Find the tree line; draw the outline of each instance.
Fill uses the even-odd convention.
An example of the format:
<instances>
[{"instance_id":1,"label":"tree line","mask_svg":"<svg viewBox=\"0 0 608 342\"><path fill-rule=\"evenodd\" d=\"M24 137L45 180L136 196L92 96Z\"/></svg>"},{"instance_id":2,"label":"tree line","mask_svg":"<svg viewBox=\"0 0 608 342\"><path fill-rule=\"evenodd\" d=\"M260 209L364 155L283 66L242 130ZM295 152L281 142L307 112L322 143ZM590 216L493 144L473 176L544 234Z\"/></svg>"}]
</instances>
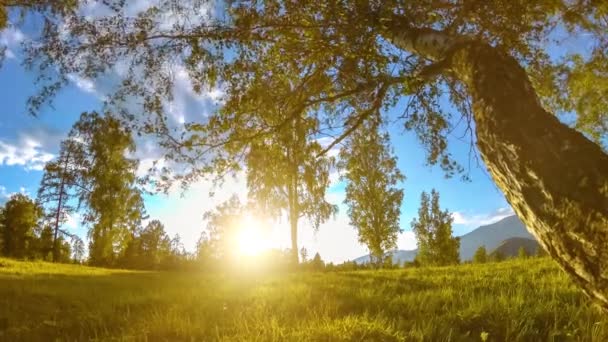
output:
<instances>
[{"instance_id":1,"label":"tree line","mask_svg":"<svg viewBox=\"0 0 608 342\"><path fill-rule=\"evenodd\" d=\"M185 252L178 235L172 238L168 236L162 223L157 220L150 220L144 227L141 221L148 219L136 173L138 161L126 156L136 149L130 132L114 116L84 112L73 126L66 139L61 142L59 155L45 165L37 195L34 200L23 194L13 194L0 211L0 240L3 255L10 257L39 259L58 262L84 262L96 266L148 269L177 268L191 257ZM82 226L87 228L88 247L75 232L71 232L65 227L67 220L79 218Z\"/></svg>"},{"instance_id":2,"label":"tree line","mask_svg":"<svg viewBox=\"0 0 608 342\"><path fill-rule=\"evenodd\" d=\"M240 228L239 223L251 205L270 211L260 189L270 185L259 180L248 181L250 203L244 205L236 195L203 216L207 225L194 254L186 253L178 237L169 238L161 222L153 220L143 227L142 221L148 218L143 202L141 185L135 174L139 161L126 156L136 150L130 131L113 115L84 112L61 144L58 157L46 164L36 199L31 199L23 194L14 194L2 209L1 223L3 255L18 258L33 258L59 262L84 262L97 266L148 269L177 268L194 262L207 267L227 264L234 255L234 237ZM397 186L404 178L397 166L397 160L389 146L389 134L383 131L378 120L350 137L340 152L341 159L337 166L343 173L342 180L346 182L346 200L351 225L357 230L360 242L368 247L374 267L392 267L387 252L395 248L398 235L401 231L399 219L404 190ZM416 263L420 265L445 265L458 263L458 239L452 236L451 214L439 208L439 194L433 189L430 196L423 191L418 218L411 223L416 236L419 250ZM83 239L64 228L66 221L78 213L82 213L80 223L87 228L88 246L86 256ZM318 195L306 199L310 202L307 211L311 216L324 213L329 204L313 208ZM312 269L322 269L319 255L312 259ZM303 266L307 263L307 255L300 250ZM290 249L291 264L297 260ZM302 200L298 200L300 210L304 210ZM279 252L279 260L284 259Z\"/></svg>"}]
</instances>

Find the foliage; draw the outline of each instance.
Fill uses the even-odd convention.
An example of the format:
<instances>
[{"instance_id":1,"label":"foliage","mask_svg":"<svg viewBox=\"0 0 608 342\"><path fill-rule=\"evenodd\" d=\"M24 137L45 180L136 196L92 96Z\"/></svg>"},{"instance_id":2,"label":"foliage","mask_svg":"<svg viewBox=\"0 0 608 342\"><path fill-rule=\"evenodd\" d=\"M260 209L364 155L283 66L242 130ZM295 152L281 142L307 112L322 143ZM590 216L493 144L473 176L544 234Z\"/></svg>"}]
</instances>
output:
<instances>
[{"instance_id":1,"label":"foliage","mask_svg":"<svg viewBox=\"0 0 608 342\"><path fill-rule=\"evenodd\" d=\"M0 226L2 229L3 255L11 257L20 258L31 257L35 249L34 247L36 238L35 231L39 224L42 214L42 209L31 199L25 195L19 193L11 196L9 200L3 205Z\"/></svg>"},{"instance_id":2,"label":"foliage","mask_svg":"<svg viewBox=\"0 0 608 342\"><path fill-rule=\"evenodd\" d=\"M25 63L37 71L43 84L39 94L30 100L30 109L35 113L44 102L52 98L71 76L94 78L113 72L116 65L121 65L119 89L108 97L108 105L140 131L159 137L169 159L190 164L176 178L187 184L204 174L242 167L242 161L231 157L248 151L249 143L227 148L225 131L217 130L217 122L250 128L256 137L239 134L228 139L255 142L259 136L279 131L283 124L291 125L299 118L318 124L309 135L313 138L326 134L337 137L327 148L332 147L361 127L363 122L383 109L393 107L404 97L411 99L399 122L416 134L426 151L428 164L439 164L448 176L464 170L451 158L446 139L456 120L441 105L448 95L467 125L465 132L470 133L472 126L469 99L460 83L451 78L448 72L422 56L396 49L388 42L404 32L435 28L455 35L474 37L507 53L526 66L541 100L559 110L578 109L575 126L597 140L605 136L603 101L584 85L598 81L600 91L606 75L601 73L607 45L605 37L607 7L595 1L541 1L532 6L526 1L454 2L440 3L436 1L334 2L329 3L276 1L220 3L216 9L204 1L161 0L152 8L136 16L125 15L128 1L110 0L97 3L112 14L108 17L91 17L78 12L62 14L65 20L46 21L40 41L30 42ZM249 113L237 112L234 118L221 109L202 120L173 129L167 122L167 102L173 98L174 73L177 68L185 72L194 92L200 94L217 86L226 90L223 102L227 108L253 108L240 105L241 99L258 109ZM546 43L559 23L564 23L567 35L586 34L593 40L591 57L578 63L574 58L552 61ZM220 12L225 15L212 18L199 14ZM260 112L267 112L280 122L267 120ZM172 25L166 25L166 17L176 18ZM297 114L283 116L283 108ZM129 107L134 103L142 103L141 109ZM429 69L440 73L428 78ZM561 69L566 69L566 77L559 77ZM191 21L192 15L204 19ZM226 165L227 156L234 160ZM297 247L291 251L297 256Z\"/></svg>"},{"instance_id":3,"label":"foliage","mask_svg":"<svg viewBox=\"0 0 608 342\"><path fill-rule=\"evenodd\" d=\"M172 241L165 231L164 226L159 220L152 220L142 229L138 229L134 231L122 255L117 262L117 266L133 269L146 269L150 270L159 269L174 269L178 268L178 261L181 257L181 250L172 248Z\"/></svg>"},{"instance_id":4,"label":"foliage","mask_svg":"<svg viewBox=\"0 0 608 342\"><path fill-rule=\"evenodd\" d=\"M15 258L23 258L62 262L67 263L72 261L72 248L69 242L63 236L59 236L55 241L51 226L43 224L43 209L38 203L23 194L14 194L4 206L0 211L0 240L6 241L6 244L0 244L3 248L0 250L3 255ZM55 253L53 252L57 246Z\"/></svg>"},{"instance_id":5,"label":"foliage","mask_svg":"<svg viewBox=\"0 0 608 342\"><path fill-rule=\"evenodd\" d=\"M343 177L347 182L345 193L345 202L349 208L350 224L358 230L359 242L367 246L374 261L378 266L382 266L386 251L396 248L398 234L402 231L399 225L400 209L403 197L403 190L397 188L397 183L406 179L397 168L397 160L390 150L388 133L380 132L379 122L372 119L350 137L340 153L341 162L340 166L345 172Z\"/></svg>"},{"instance_id":6,"label":"foliage","mask_svg":"<svg viewBox=\"0 0 608 342\"><path fill-rule=\"evenodd\" d=\"M483 331L489 335L488 341L539 341L552 340L603 341L608 339L608 321L550 259L532 258L501 263L463 265L438 268L313 273L303 272L276 275L232 276L190 272L129 272L71 265L21 262L0 258L0 317L9 317L3 338L9 341L84 340L127 340L135 336L150 340L189 340L232 341L249 340L254 336L260 340L335 341L366 340L383 341L454 340L461 341L478 340Z\"/></svg>"},{"instance_id":7,"label":"foliage","mask_svg":"<svg viewBox=\"0 0 608 342\"><path fill-rule=\"evenodd\" d=\"M430 196L424 191L421 195L421 204L418 213L418 218L413 219L411 225L417 240L418 252L416 258L421 265L447 265L459 263L459 238L452 236L452 228L451 226L453 219L449 210L441 211L439 203L439 193L432 189Z\"/></svg>"},{"instance_id":8,"label":"foliage","mask_svg":"<svg viewBox=\"0 0 608 342\"><path fill-rule=\"evenodd\" d=\"M74 11L80 2L79 0L64 0L60 1L50 0L4 0L0 2L0 34L5 29L18 29L23 23L26 16L35 13L38 18L48 22L65 15L75 15ZM0 41L0 68L7 56L7 50L6 41Z\"/></svg>"},{"instance_id":9,"label":"foliage","mask_svg":"<svg viewBox=\"0 0 608 342\"><path fill-rule=\"evenodd\" d=\"M484 3L478 6L463 2L438 4L434 1L410 3L400 1L366 2L295 3L282 1L244 2L222 2L161 0L137 15L128 15L128 1L110 0L96 3L98 12L109 16L66 13L56 21L45 25L40 40L31 44L27 50L26 64L41 74L42 88L30 101L31 112L37 112L45 102L51 100L72 74L85 78L96 78L112 72L118 63L124 65L119 89L110 94L109 104L141 130L161 138L170 158L194 165L191 175L179 179L188 183L202 173L226 168L226 159L213 157L230 142L240 141L223 151L235 155L252 141L292 124L297 117L318 124L317 132L331 132L341 127L346 134L355 131L365 119L385 106L393 107L402 96L410 96L410 102L400 122L416 134L428 153L428 163L440 165L449 175L463 170L452 159L447 147L447 134L452 131L451 112L439 105L447 89L451 100L467 122L471 120L467 97L458 83L446 77L417 77L431 62L408 51L398 51L387 42L401 30L415 28L435 28L451 34L468 35L500 47L529 67L536 88L546 102L555 104L558 109L567 110L582 99L578 91L560 92L556 86L566 84L572 78L560 76L563 69L588 75L597 63L591 59L582 61L582 68L567 61L553 61L541 43L548 39L559 23L564 23L570 37L584 33L596 42L592 55L602 59L605 55L606 7L591 2L541 1L532 6L522 1ZM173 99L172 87L176 81L172 74L177 68L184 71L195 93L202 94L217 87L227 90L221 101L229 108L236 108L237 112L221 111L206 120L184 124L182 134L171 135L175 129L166 119L167 102ZM602 119L591 108L580 115L580 128L602 125ZM140 98L141 107L134 106L132 98ZM223 133L236 129L239 134L227 136ZM173 18L173 25L165 25L167 16ZM201 165L201 161L211 161L213 166Z\"/></svg>"},{"instance_id":10,"label":"foliage","mask_svg":"<svg viewBox=\"0 0 608 342\"><path fill-rule=\"evenodd\" d=\"M487 252L485 246L480 246L476 251L473 257L473 262L476 263L485 263L488 261L488 257Z\"/></svg>"},{"instance_id":11,"label":"foliage","mask_svg":"<svg viewBox=\"0 0 608 342\"><path fill-rule=\"evenodd\" d=\"M38 191L37 202L45 208L46 221L53 226L52 240L53 260L58 260L60 257L59 253L60 245L59 240L64 236L72 235L61 229L61 226L76 210L72 203L76 200L79 202L86 197L85 176L85 171L89 169L90 165L86 159L86 154L82 143L72 138L62 141L58 158L46 163Z\"/></svg>"},{"instance_id":12,"label":"foliage","mask_svg":"<svg viewBox=\"0 0 608 342\"><path fill-rule=\"evenodd\" d=\"M500 262L506 260L506 258L504 254L502 252L498 251L495 251L491 253L490 257L491 261L496 262Z\"/></svg>"},{"instance_id":13,"label":"foliage","mask_svg":"<svg viewBox=\"0 0 608 342\"><path fill-rule=\"evenodd\" d=\"M204 238L199 242L198 253L199 257L209 257L223 262L227 262L234 257L234 251L236 235L245 215L245 207L241 202L237 195L232 195L230 199L218 205L214 210L206 212L203 217L206 222L206 226Z\"/></svg>"},{"instance_id":14,"label":"foliage","mask_svg":"<svg viewBox=\"0 0 608 342\"><path fill-rule=\"evenodd\" d=\"M574 111L577 115L575 127L586 134L592 139L599 144L604 143L603 147L608 149L608 141L604 140L608 135L608 100L605 95L608 91L608 76L605 71L608 70L608 58L605 57L608 52L608 45L602 50L597 48L588 59L583 58L579 53L568 58L572 68L563 68L561 76L564 80L562 93L566 94L569 100L564 106L566 110Z\"/></svg>"},{"instance_id":15,"label":"foliage","mask_svg":"<svg viewBox=\"0 0 608 342\"><path fill-rule=\"evenodd\" d=\"M72 241L73 261L77 263L81 263L85 258L85 245L83 240L79 237L75 235L71 236Z\"/></svg>"},{"instance_id":16,"label":"foliage","mask_svg":"<svg viewBox=\"0 0 608 342\"><path fill-rule=\"evenodd\" d=\"M89 232L90 243L89 248L89 261L94 265L113 265L126 248L135 231L138 227L145 214L142 198L140 192L137 188L135 172L138 164L136 160L125 157L125 153L134 150L135 146L130 132L123 127L119 121L109 115L104 116L93 112L82 114L70 133L69 139L85 143L84 152L86 156L83 164L79 165L84 171L85 184L82 197L88 208L83 220L90 225Z\"/></svg>"},{"instance_id":17,"label":"foliage","mask_svg":"<svg viewBox=\"0 0 608 342\"><path fill-rule=\"evenodd\" d=\"M265 107L259 115L264 121L280 123L290 120L288 116L298 115L293 122L276 129L272 134L268 134L259 139L247 139L246 144L249 148L239 146L239 137L255 134L255 131L248 133L234 123L240 123L242 119L233 117L239 115L246 117L256 112L258 102L248 103L249 98L240 98L237 104L227 103L221 111L225 114L220 117L231 122L224 127L230 127L232 131L229 136L236 141L230 149L246 153L245 162L247 177L248 196L262 211L278 218L286 216L290 224L292 258L294 263L298 263L298 246L297 241L298 223L301 218L307 218L315 229L337 211L337 207L325 201L325 191L329 184L329 173L333 159L318 156L322 149L321 145L309 137L314 136L318 123L316 119L301 118L299 113L290 111L275 113ZM214 134L221 134L221 129L213 129ZM251 123L248 119L246 125L248 129ZM274 75L275 79L280 79L280 75Z\"/></svg>"}]
</instances>

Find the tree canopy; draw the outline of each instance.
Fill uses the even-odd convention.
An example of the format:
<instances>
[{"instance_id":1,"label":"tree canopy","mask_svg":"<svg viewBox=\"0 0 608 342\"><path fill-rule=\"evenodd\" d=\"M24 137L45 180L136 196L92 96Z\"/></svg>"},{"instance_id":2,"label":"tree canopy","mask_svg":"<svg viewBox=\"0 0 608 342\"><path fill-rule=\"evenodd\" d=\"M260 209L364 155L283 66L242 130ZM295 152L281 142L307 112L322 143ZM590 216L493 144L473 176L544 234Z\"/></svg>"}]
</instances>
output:
<instances>
[{"instance_id":1,"label":"tree canopy","mask_svg":"<svg viewBox=\"0 0 608 342\"><path fill-rule=\"evenodd\" d=\"M447 210L441 210L439 203L439 194L433 189L430 194L423 192L421 195L421 202L417 217L411 223L412 229L416 236L418 244L418 252L416 256L416 261L422 265L435 265L442 266L454 264L458 264L460 260L459 250L460 246L460 242L459 238L453 236L452 225L453 219L451 213Z\"/></svg>"},{"instance_id":2,"label":"tree canopy","mask_svg":"<svg viewBox=\"0 0 608 342\"><path fill-rule=\"evenodd\" d=\"M348 206L348 211L351 225L357 229L359 237L359 241L367 246L375 264L381 266L386 252L397 247L397 241L398 235L401 231L399 218L404 189L397 188L399 182L405 179L397 167L397 160L390 149L388 133L380 131L380 125L377 118L375 122L366 123L356 132L351 135L342 149L340 156L345 174L343 178L347 181L345 202Z\"/></svg>"}]
</instances>

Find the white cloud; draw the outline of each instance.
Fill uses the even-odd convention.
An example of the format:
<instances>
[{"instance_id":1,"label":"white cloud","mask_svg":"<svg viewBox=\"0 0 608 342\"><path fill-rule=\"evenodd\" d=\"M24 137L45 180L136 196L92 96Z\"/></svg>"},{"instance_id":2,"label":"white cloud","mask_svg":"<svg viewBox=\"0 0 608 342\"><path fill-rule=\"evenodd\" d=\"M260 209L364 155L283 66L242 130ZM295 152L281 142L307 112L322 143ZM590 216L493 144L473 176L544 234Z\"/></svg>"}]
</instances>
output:
<instances>
[{"instance_id":1,"label":"white cloud","mask_svg":"<svg viewBox=\"0 0 608 342\"><path fill-rule=\"evenodd\" d=\"M44 150L41 142L32 137L28 136L22 135L16 144L8 143L10 142L0 141L0 166L4 165L13 166L22 166L27 170L35 170L39 171L43 169L45 164L46 163L54 158L54 155Z\"/></svg>"},{"instance_id":2,"label":"white cloud","mask_svg":"<svg viewBox=\"0 0 608 342\"><path fill-rule=\"evenodd\" d=\"M74 74L71 74L66 77L71 81L71 82L81 90L84 92L92 94L98 95L98 93L96 89L95 84L92 80L84 78Z\"/></svg>"},{"instance_id":3,"label":"white cloud","mask_svg":"<svg viewBox=\"0 0 608 342\"><path fill-rule=\"evenodd\" d=\"M0 186L0 203L3 203L7 201L12 196L18 193L20 193L29 197L31 197L31 193L30 192L27 188L23 187L19 187L19 192L9 192L5 186Z\"/></svg>"},{"instance_id":4,"label":"white cloud","mask_svg":"<svg viewBox=\"0 0 608 342\"><path fill-rule=\"evenodd\" d=\"M464 225L473 228L480 226L491 224L509 216L514 215L514 210L510 207L503 207L498 209L491 213L481 214L470 214L462 212L456 211L451 214L454 220L453 224Z\"/></svg>"},{"instance_id":5,"label":"white cloud","mask_svg":"<svg viewBox=\"0 0 608 342\"><path fill-rule=\"evenodd\" d=\"M414 232L410 230L411 231L405 231L400 234L399 235L397 243L398 249L403 250L412 250L417 248L417 241Z\"/></svg>"},{"instance_id":6,"label":"white cloud","mask_svg":"<svg viewBox=\"0 0 608 342\"><path fill-rule=\"evenodd\" d=\"M166 64L161 72L171 78L174 83L172 91L172 101L166 100L164 107L170 118L170 125L178 129L182 128L184 123L201 121L221 102L225 91L220 87L206 89L200 94L194 91L187 71L183 63L173 61ZM158 13L149 18L159 30L164 31L170 30L177 26L186 28L193 27L210 19L212 2L208 3L193 0L191 1L182 1L169 8L164 8ZM84 92L93 94L101 98L111 95L117 88L126 75L133 61L127 57L117 61L110 71L92 80L86 79L76 75L68 76L71 82ZM112 11L105 5L95 2L85 2L80 8L80 13L90 20L94 20L113 15ZM135 17L153 6L157 6L162 3L155 0L134 0L126 2L123 13L126 17ZM140 100L130 96L121 106L128 107L131 113L138 113L143 111ZM132 71L136 74L143 74L143 68L140 64ZM157 89L148 89L154 91Z\"/></svg>"},{"instance_id":7,"label":"white cloud","mask_svg":"<svg viewBox=\"0 0 608 342\"><path fill-rule=\"evenodd\" d=\"M14 50L19 47L18 46L26 37L21 30L13 27L10 27L0 31L0 46L6 47L5 56L10 59L16 58L16 54Z\"/></svg>"},{"instance_id":8,"label":"white cloud","mask_svg":"<svg viewBox=\"0 0 608 342\"><path fill-rule=\"evenodd\" d=\"M83 216L79 213L75 213L71 214L66 214L67 218L65 223L64 224L65 227L71 230L75 230L79 228L80 228L80 224L82 217Z\"/></svg>"},{"instance_id":9,"label":"white cloud","mask_svg":"<svg viewBox=\"0 0 608 342\"><path fill-rule=\"evenodd\" d=\"M165 103L165 108L172 119L174 124L182 125L188 122L199 122L206 117L217 105L221 104L225 92L220 88L212 88L204 90L201 94L194 91L189 76L185 67L181 65L172 65L167 68L173 76L173 101Z\"/></svg>"}]
</instances>

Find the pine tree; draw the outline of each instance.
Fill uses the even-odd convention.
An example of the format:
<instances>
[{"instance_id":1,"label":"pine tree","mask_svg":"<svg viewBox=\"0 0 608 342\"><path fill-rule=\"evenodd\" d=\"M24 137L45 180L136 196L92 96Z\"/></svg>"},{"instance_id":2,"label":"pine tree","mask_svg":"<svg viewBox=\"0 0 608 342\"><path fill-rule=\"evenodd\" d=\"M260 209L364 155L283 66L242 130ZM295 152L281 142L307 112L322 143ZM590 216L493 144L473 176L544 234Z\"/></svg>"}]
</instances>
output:
<instances>
[{"instance_id":1,"label":"pine tree","mask_svg":"<svg viewBox=\"0 0 608 342\"><path fill-rule=\"evenodd\" d=\"M317 251L314 256L311 262L311 268L316 271L319 271L324 269L325 265L324 261L321 258L319 253Z\"/></svg>"},{"instance_id":2,"label":"pine tree","mask_svg":"<svg viewBox=\"0 0 608 342\"><path fill-rule=\"evenodd\" d=\"M406 179L397 168L397 160L390 149L388 134L380 132L379 123L373 121L363 125L362 129L354 133L349 139L340 153L341 161L340 166L345 172L343 178L347 181L345 202L349 207L348 212L350 219L350 224L357 229L360 242L368 247L373 263L380 267L384 265L385 253L390 250L396 248L398 235L402 231L399 225L400 209L403 197L403 190L397 188L398 183Z\"/></svg>"},{"instance_id":3,"label":"pine tree","mask_svg":"<svg viewBox=\"0 0 608 342\"><path fill-rule=\"evenodd\" d=\"M452 230L451 225L453 220L450 212L446 210L442 212L439 205L439 194L433 189L430 197L425 191L421 195L421 204L418 213L418 218L413 220L411 224L413 232L415 233L418 243L418 253L415 259L422 265L437 265L442 266L460 263L459 250L460 245L459 238L452 236Z\"/></svg>"},{"instance_id":4,"label":"pine tree","mask_svg":"<svg viewBox=\"0 0 608 342\"><path fill-rule=\"evenodd\" d=\"M56 262L59 258L60 245L59 240L64 234L70 235L61 229L61 225L65 222L68 216L73 214L76 209L72 204L76 200L80 202L86 195L88 190L85 184L85 170L88 170L90 166L86 158L83 143L77 141L72 138L62 141L59 156L56 160L48 162L45 166L43 175L38 192L37 201L46 208L46 219L51 224L53 229L52 240L52 260Z\"/></svg>"}]
</instances>

